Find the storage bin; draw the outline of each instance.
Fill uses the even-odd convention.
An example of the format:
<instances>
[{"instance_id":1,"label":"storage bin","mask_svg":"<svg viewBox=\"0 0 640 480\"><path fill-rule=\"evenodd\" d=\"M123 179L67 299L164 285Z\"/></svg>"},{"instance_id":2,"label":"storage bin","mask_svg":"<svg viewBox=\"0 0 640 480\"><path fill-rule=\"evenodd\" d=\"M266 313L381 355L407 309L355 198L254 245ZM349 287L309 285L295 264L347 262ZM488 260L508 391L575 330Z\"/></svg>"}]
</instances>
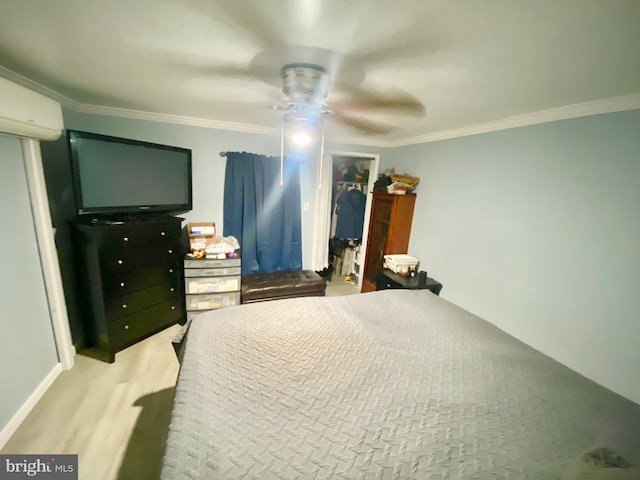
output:
<instances>
[{"instance_id":1,"label":"storage bin","mask_svg":"<svg viewBox=\"0 0 640 480\"><path fill-rule=\"evenodd\" d=\"M234 259L185 259L184 264L185 269L198 268L196 269L208 268L231 267L241 267L241 258L236 258Z\"/></svg>"},{"instance_id":2,"label":"storage bin","mask_svg":"<svg viewBox=\"0 0 640 480\"><path fill-rule=\"evenodd\" d=\"M392 254L390 255L384 255L385 262L384 267L390 270L395 273L406 275L412 270L416 270L418 268L419 260L411 256L404 254Z\"/></svg>"},{"instance_id":3,"label":"storage bin","mask_svg":"<svg viewBox=\"0 0 640 480\"><path fill-rule=\"evenodd\" d=\"M203 294L193 295L190 294L186 296L186 307L188 311L202 311L232 306L240 304L240 291L236 292Z\"/></svg>"},{"instance_id":4,"label":"storage bin","mask_svg":"<svg viewBox=\"0 0 640 480\"><path fill-rule=\"evenodd\" d=\"M185 278L185 290L187 294L199 294L208 293L227 292L238 291L240 288L240 276L230 277L220 277L189 277Z\"/></svg>"},{"instance_id":5,"label":"storage bin","mask_svg":"<svg viewBox=\"0 0 640 480\"><path fill-rule=\"evenodd\" d=\"M185 268L185 277L191 278L194 277L215 277L224 276L241 275L241 267L226 267L222 268Z\"/></svg>"}]
</instances>

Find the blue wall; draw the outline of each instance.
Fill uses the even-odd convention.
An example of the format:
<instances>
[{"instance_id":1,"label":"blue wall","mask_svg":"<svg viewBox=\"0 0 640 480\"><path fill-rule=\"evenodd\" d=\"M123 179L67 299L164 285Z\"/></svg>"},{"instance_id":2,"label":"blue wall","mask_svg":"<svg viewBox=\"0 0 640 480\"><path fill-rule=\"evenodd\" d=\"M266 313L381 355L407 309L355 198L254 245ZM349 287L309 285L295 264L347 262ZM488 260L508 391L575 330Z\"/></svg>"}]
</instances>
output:
<instances>
[{"instance_id":1,"label":"blue wall","mask_svg":"<svg viewBox=\"0 0 640 480\"><path fill-rule=\"evenodd\" d=\"M409 253L421 259L422 267L444 284L442 296L482 317L529 344L592 379L640 403L640 219L640 110L554 122L492 133L394 149L383 158L382 167L396 166L396 170L421 177Z\"/></svg>"},{"instance_id":2,"label":"blue wall","mask_svg":"<svg viewBox=\"0 0 640 480\"><path fill-rule=\"evenodd\" d=\"M213 221L222 235L224 178L226 159L219 156L220 151L244 151L268 155L280 155L280 137L273 136L220 130L108 116L79 113L64 109L64 118L65 128L74 129L176 146L193 149L193 210L180 216L190 222ZM317 153L314 152L307 163L301 166L301 196L302 204L309 203L309 210L302 213L303 268L310 268L311 262L317 175ZM327 142L326 150L372 153L379 153L380 149L370 147L354 146Z\"/></svg>"}]
</instances>

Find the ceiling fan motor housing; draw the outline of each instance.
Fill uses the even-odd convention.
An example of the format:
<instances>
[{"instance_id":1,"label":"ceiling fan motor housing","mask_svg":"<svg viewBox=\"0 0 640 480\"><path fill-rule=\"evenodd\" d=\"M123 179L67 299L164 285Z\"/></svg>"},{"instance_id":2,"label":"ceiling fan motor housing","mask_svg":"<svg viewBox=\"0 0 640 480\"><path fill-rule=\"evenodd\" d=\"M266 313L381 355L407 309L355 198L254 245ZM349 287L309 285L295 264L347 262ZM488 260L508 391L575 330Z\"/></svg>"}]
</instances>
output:
<instances>
[{"instance_id":1,"label":"ceiling fan motor housing","mask_svg":"<svg viewBox=\"0 0 640 480\"><path fill-rule=\"evenodd\" d=\"M283 80L283 92L289 99L292 104L321 104L326 99L331 82L330 76L323 67L317 65L307 64L291 64L283 67L281 72Z\"/></svg>"}]
</instances>

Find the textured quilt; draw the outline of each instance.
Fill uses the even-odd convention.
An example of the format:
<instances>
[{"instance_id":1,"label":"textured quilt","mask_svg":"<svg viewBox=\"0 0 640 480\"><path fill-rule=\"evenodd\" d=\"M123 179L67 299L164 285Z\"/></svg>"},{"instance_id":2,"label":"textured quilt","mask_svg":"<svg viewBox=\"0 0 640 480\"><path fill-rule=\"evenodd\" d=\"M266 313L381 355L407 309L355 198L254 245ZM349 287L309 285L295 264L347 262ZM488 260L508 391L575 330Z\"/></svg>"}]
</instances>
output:
<instances>
[{"instance_id":1,"label":"textured quilt","mask_svg":"<svg viewBox=\"0 0 640 480\"><path fill-rule=\"evenodd\" d=\"M580 453L597 446L613 449L632 466L640 464L640 407L585 378L527 346L483 320L426 291L390 290L343 297L313 297L260 303L217 310L195 317L188 331L161 475L165 479L522 479L540 480L561 478L567 464Z\"/></svg>"}]
</instances>

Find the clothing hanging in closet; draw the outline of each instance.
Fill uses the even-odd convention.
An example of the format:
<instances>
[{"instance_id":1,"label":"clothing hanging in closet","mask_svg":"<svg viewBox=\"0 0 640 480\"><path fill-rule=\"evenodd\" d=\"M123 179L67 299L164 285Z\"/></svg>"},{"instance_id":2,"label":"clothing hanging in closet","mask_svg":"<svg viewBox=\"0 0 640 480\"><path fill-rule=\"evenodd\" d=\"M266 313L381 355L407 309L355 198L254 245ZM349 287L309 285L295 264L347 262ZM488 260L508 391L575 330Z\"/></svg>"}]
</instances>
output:
<instances>
[{"instance_id":1,"label":"clothing hanging in closet","mask_svg":"<svg viewBox=\"0 0 640 480\"><path fill-rule=\"evenodd\" d=\"M353 188L354 189L342 191L337 198L335 213L336 213L336 223L335 238L346 238L361 239L363 234L365 209L366 205L366 195L357 189Z\"/></svg>"}]
</instances>

